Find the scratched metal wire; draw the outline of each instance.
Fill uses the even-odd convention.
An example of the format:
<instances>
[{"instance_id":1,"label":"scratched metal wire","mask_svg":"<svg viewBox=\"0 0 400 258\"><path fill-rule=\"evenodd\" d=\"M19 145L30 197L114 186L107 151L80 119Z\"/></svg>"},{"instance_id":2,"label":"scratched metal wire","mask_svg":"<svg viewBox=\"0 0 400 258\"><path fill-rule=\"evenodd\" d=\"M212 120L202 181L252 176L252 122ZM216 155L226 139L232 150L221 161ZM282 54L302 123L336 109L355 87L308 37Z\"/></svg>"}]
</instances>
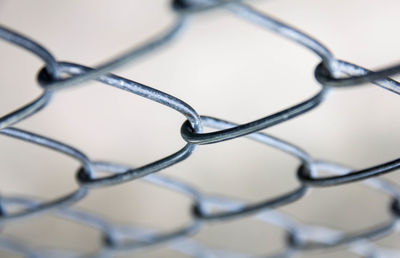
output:
<instances>
[{"instance_id":1,"label":"scratched metal wire","mask_svg":"<svg viewBox=\"0 0 400 258\"><path fill-rule=\"evenodd\" d=\"M281 228L286 231L285 248L276 254L266 254L262 257L292 257L306 250L323 249L346 245L349 251L364 257L400 257L400 250L392 250L378 246L372 241L400 230L400 186L377 176L399 169L400 158L367 168L353 169L327 161L322 161L312 157L299 147L259 131L284 122L318 107L328 96L329 91L342 87L350 87L369 82L393 93L400 94L400 83L388 77L400 73L400 64L376 71L370 71L360 66L336 58L330 50L317 40L299 30L253 8L241 1L207 0L176 0L171 3L172 11L176 16L175 22L153 38L93 68L79 64L57 61L48 50L33 40L4 26L0 26L0 37L12 44L17 45L42 59L45 65L38 73L37 81L43 90L42 94L31 102L0 118L0 133L6 136L42 146L64 154L79 161L82 165L75 175L79 185L75 191L45 202L28 196L13 196L1 195L0 200L0 223L3 227L14 222L47 213L96 229L103 234L100 240L102 248L95 253L83 254L62 250L38 249L21 242L0 235L0 248L27 257L110 257L120 252L136 252L161 244L191 257L250 257L251 255L230 250L219 250L208 247L189 238L210 221L233 220L252 215L259 220ZM308 49L321 58L321 62L314 70L314 76L322 87L316 95L300 103L260 119L239 125L219 118L199 115L189 104L173 96L132 80L109 73L115 69L144 56L169 43L185 29L187 21L192 16L224 7L241 19L274 32ZM171 155L143 166L135 168L112 162L90 160L85 154L76 148L50 138L19 129L12 126L38 112L51 103L53 94L61 94L64 88L78 86L90 80L94 80L159 103L180 112L188 120L181 126L181 134L187 144ZM300 160L301 164L297 171L298 187L280 196L265 196L261 202L247 203L231 198L204 194L186 183L155 173L189 158L198 144L212 144L237 138L243 137L279 150ZM159 232L153 229L113 224L91 213L70 207L96 188L125 183L132 180L143 180L151 184L177 192L190 198L193 204L189 211L192 215L192 222L169 232ZM326 187L360 181L366 186L390 196L391 201L388 205L388 213L392 216L386 223L373 225L361 232L344 232L320 226L301 223L274 209L300 199L314 187ZM203 134L203 127L215 128L213 132ZM319 176L321 171L328 172L330 176ZM105 172L106 176L99 177L98 171Z\"/></svg>"}]
</instances>

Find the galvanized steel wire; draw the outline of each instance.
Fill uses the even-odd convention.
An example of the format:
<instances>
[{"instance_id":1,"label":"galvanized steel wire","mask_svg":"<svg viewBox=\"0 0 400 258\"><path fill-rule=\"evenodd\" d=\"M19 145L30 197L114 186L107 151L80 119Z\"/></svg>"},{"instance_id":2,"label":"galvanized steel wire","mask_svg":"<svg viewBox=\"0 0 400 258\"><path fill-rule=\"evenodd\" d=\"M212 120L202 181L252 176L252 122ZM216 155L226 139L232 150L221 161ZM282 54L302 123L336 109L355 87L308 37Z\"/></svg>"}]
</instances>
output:
<instances>
[{"instance_id":1,"label":"galvanized steel wire","mask_svg":"<svg viewBox=\"0 0 400 258\"><path fill-rule=\"evenodd\" d=\"M327 161L322 161L312 157L299 147L260 131L305 114L323 104L329 91L342 87L350 87L369 82L396 94L400 94L400 83L388 77L400 73L400 64L377 71L371 71L338 58L323 44L299 30L253 8L241 1L203 0L175 0L171 5L176 18L174 23L154 37L116 57L93 68L69 62L59 61L44 47L32 39L4 26L0 26L0 38L20 47L41 59L45 65L38 72L37 81L44 91L31 102L0 118L0 134L54 150L79 161L82 167L76 172L77 190L44 202L28 196L12 196L2 195L0 199L0 222L3 226L29 217L47 213L96 229L102 233L101 244L102 248L95 253L81 254L59 250L38 249L0 235L0 248L29 257L111 257L120 251L135 252L161 244L192 257L247 257L251 255L227 250L215 250L189 238L201 229L209 221L233 220L252 215L257 219L281 228L286 232L285 248L278 254L266 254L262 257L292 257L306 250L322 249L343 246L360 256L371 257L400 256L400 250L391 250L375 245L372 240L384 237L399 230L400 206L400 186L378 176L395 171L400 167L400 159L391 160L368 168L353 169ZM187 20L193 16L219 8L226 8L239 18L271 31L308 49L321 58L321 62L314 70L314 75L322 88L316 95L296 105L244 124L236 124L219 118L201 115L187 103L176 97L132 80L110 73L115 69L155 51L170 43L185 30ZM172 154L143 166L134 168L112 162L92 160L80 150L65 143L27 131L12 127L50 105L54 94L62 94L63 89L81 85L90 80L94 80L159 103L182 114L188 120L181 126L181 135L187 144ZM264 200L256 203L244 203L233 198L207 195L186 183L156 173L190 157L198 144L212 144L237 138L244 137L279 150L300 160L301 164L297 171L298 187L280 196L266 196ZM94 214L71 207L96 188L129 182L133 180L143 180L151 184L174 191L186 196L192 200L192 222L168 233L134 226L120 226L109 222ZM300 199L314 187L334 186L358 181L389 196L388 211L390 218L386 223L373 225L361 232L343 232L320 226L301 223L274 209ZM203 133L203 127L217 129L213 132ZM320 171L328 172L330 176L320 176ZM107 174L100 177L98 171ZM20 208L16 210L9 208L16 206Z\"/></svg>"}]
</instances>

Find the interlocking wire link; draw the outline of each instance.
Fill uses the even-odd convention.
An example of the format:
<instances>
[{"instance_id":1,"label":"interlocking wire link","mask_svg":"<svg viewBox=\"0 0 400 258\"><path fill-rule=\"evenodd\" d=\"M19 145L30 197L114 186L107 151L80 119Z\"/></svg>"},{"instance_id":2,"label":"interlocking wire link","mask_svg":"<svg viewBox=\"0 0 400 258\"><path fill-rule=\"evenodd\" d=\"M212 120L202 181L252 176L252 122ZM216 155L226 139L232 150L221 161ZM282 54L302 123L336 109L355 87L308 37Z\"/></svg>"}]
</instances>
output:
<instances>
[{"instance_id":1,"label":"interlocking wire link","mask_svg":"<svg viewBox=\"0 0 400 258\"><path fill-rule=\"evenodd\" d=\"M33 101L0 118L0 134L57 151L79 161L81 166L76 173L77 189L60 197L50 197L46 201L27 196L15 196L4 194L0 196L0 224L4 226L32 216L47 213L96 229L101 233L101 247L96 253L82 254L59 250L39 249L5 236L0 236L0 248L27 257L111 257L120 252L135 252L161 244L184 254L195 257L248 257L252 255L228 250L221 250L210 248L189 238L210 221L220 221L240 219L251 215L258 220L280 227L286 232L285 248L276 254L266 254L262 257L292 257L304 251L346 246L349 251L365 257L385 257L389 255L400 258L400 250L392 250L378 246L371 241L400 230L400 187L391 181L377 177L383 174L392 172L400 167L400 158L363 169L353 169L335 163L314 158L299 147L260 131L303 115L323 104L330 91L343 87L350 87L370 82L396 94L400 94L400 83L388 77L400 73L400 64L376 71L371 71L357 65L336 58L332 52L318 40L275 18L260 12L239 0L173 0L170 9L176 16L174 23L154 37L116 57L93 68L65 61L58 61L49 51L34 40L4 26L0 26L0 38L37 56L44 62L44 67L38 70L37 82L43 88L43 93ZM316 95L302 102L254 121L239 125L219 118L202 115L181 99L140 83L111 73L115 69L143 57L172 42L177 35L183 32L190 17L219 8L227 9L239 18L273 32L306 48L318 56L322 60L314 70L315 79L320 83L321 89ZM179 150L161 159L140 167L133 167L106 161L94 161L77 148L45 136L12 127L50 105L54 94L61 94L64 88L81 85L90 80L94 80L159 103L181 113L187 120L181 127L181 136L188 143ZM177 179L155 173L191 157L197 145L210 144L231 140L239 137L244 137L292 156L300 162L297 172L298 186L289 192L278 196L265 196L263 200L256 203L248 204L234 198L211 195L199 191L194 187ZM134 180L142 180L156 186L174 191L190 198L193 206L186 211L191 214L191 222L169 232L161 232L147 228L114 224L92 213L70 207L98 188L125 183ZM327 187L360 181L367 187L380 191L390 197L387 210L390 217L385 223L373 225L360 232L344 232L320 226L302 223L275 209L300 199L314 187ZM213 128L218 131L203 133L203 127ZM329 176L319 176L323 170ZM107 174L100 177L99 171ZM12 207L19 207L16 212Z\"/></svg>"}]
</instances>

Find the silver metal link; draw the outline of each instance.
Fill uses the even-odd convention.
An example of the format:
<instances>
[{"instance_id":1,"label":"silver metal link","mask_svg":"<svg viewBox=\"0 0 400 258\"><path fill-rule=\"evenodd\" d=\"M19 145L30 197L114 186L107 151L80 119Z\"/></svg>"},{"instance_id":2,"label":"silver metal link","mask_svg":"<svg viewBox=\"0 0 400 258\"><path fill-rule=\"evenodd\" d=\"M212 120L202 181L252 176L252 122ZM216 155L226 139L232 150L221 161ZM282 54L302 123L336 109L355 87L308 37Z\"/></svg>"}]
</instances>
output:
<instances>
[{"instance_id":1,"label":"silver metal link","mask_svg":"<svg viewBox=\"0 0 400 258\"><path fill-rule=\"evenodd\" d=\"M344 246L349 251L364 257L400 257L400 250L390 250L372 242L400 231L400 186L378 176L397 170L400 166L400 158L364 169L351 169L345 166L312 157L300 147L260 131L290 120L322 105L330 92L342 87L350 87L370 82L396 94L400 94L400 83L387 77L400 73L400 64L374 72L352 63L337 59L329 49L315 38L238 0L176 0L171 2L171 13L176 16L174 24L154 37L116 57L93 68L84 65L59 61L44 47L36 41L0 25L0 38L24 49L42 59L44 66L38 70L37 81L44 92L32 102L0 118L0 134L50 149L78 160L81 166L75 175L78 189L61 197L53 197L43 200L29 196L16 196L4 194L0 195L0 224L2 229L11 223L46 213L98 230L102 236L98 239L101 248L94 253L82 254L71 251L38 248L0 234L0 249L27 257L112 257L120 253L133 253L161 245L192 257L253 257L252 255L231 250L220 250L212 248L190 238L208 223L242 219L251 216L255 219L278 227L285 231L284 248L276 254L266 254L261 257L293 257L306 251ZM238 17L294 42L316 54L322 60L316 68L309 67L322 88L317 94L307 100L254 121L239 125L219 118L202 115L186 102L174 96L143 84L111 73L115 69L155 51L174 40L187 24L191 16L222 8L228 10ZM187 120L181 127L181 136L187 143L179 151L140 167L131 167L114 162L94 161L77 148L45 136L12 127L50 105L53 100L53 95L62 94L61 89L83 85L91 79L161 104L184 115ZM298 160L299 169L292 174L298 179L298 186L289 192L273 197L265 197L260 201L250 204L234 198L207 194L178 179L161 175L157 172L181 162L192 155L197 145L210 144L231 140L240 137L244 137L285 153ZM134 180L141 180L159 187L174 191L189 198L192 206L183 211L191 216L191 221L186 225L180 225L172 231L162 232L153 229L112 223L92 213L71 206L99 188L125 183ZM275 209L303 198L307 193L312 194L313 187L327 187L359 182L372 190L381 192L391 198L387 209L390 219L384 223L371 226L360 232L344 232L317 225L305 224ZM203 134L203 126L218 130ZM323 170L329 176L319 176ZM107 174L99 177L99 171ZM16 212L13 207L19 208Z\"/></svg>"}]
</instances>

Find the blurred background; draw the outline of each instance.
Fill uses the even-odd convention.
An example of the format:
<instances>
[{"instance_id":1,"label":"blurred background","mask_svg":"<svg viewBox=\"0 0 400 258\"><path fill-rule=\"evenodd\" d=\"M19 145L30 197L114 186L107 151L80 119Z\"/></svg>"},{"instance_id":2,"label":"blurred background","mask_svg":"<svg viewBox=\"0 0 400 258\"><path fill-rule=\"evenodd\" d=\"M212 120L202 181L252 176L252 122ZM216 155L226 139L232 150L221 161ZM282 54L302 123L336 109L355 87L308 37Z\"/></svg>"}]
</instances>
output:
<instances>
[{"instance_id":1,"label":"blurred background","mask_svg":"<svg viewBox=\"0 0 400 258\"><path fill-rule=\"evenodd\" d=\"M171 94L190 104L199 114L213 116L237 123L244 123L276 112L306 99L318 92L320 86L313 77L314 67L321 61L309 51L273 33L248 23L225 10L218 10L195 16L181 35L166 47L119 69L115 73ZM91 82L58 93L44 110L15 126L70 144L86 154L93 160L113 161L133 166L143 165L174 152L185 144L180 135L180 127L185 118L175 111L135 95L99 83ZM117 0L113 1L54 1L0 0L0 23L20 32L41 43L60 60L94 66L140 43L168 27L174 20L175 14L170 7L170 1ZM400 121L397 116L400 105L397 95L371 84L365 86L333 91L320 107L306 114L264 131L301 147L316 158L333 161L356 168L364 168L399 157ZM396 31L400 22L400 2L395 0L349 0L345 1L331 0L273 0L250 2L254 7L302 30L323 42L337 57L371 69L389 66L399 61L400 36ZM236 139L222 143L202 146L188 159L159 173L182 179L206 193L230 196L249 202L262 200L289 191L298 185L295 174L299 161L270 147L244 139ZM93 190L89 196L75 205L122 225L138 225L164 230L172 229L190 222L190 200L185 196L139 181ZM75 173L79 165L75 160L53 151L1 135L0 142L1 194L36 196L48 201L76 189ZM279 210L300 221L352 232L387 221L389 198L359 183L316 190L302 199ZM46 247L88 252L99 249L99 232L78 224L46 215L7 225L1 234L25 241L34 247ZM261 254L280 250L284 245L284 230L249 218L209 224L192 238L209 246L253 254ZM34 78L43 64L37 57L0 40L0 115L4 115L39 96L41 91ZM135 253L135 257L186 257L161 246L156 249ZM324 252L305 253L304 257L358 257L344 249L340 248ZM400 248L400 236L395 234L377 242L384 247ZM384 177L400 183L399 173L395 171ZM0 252L0 257L11 257L10 253ZM127 253L119 257L132 257Z\"/></svg>"}]
</instances>

